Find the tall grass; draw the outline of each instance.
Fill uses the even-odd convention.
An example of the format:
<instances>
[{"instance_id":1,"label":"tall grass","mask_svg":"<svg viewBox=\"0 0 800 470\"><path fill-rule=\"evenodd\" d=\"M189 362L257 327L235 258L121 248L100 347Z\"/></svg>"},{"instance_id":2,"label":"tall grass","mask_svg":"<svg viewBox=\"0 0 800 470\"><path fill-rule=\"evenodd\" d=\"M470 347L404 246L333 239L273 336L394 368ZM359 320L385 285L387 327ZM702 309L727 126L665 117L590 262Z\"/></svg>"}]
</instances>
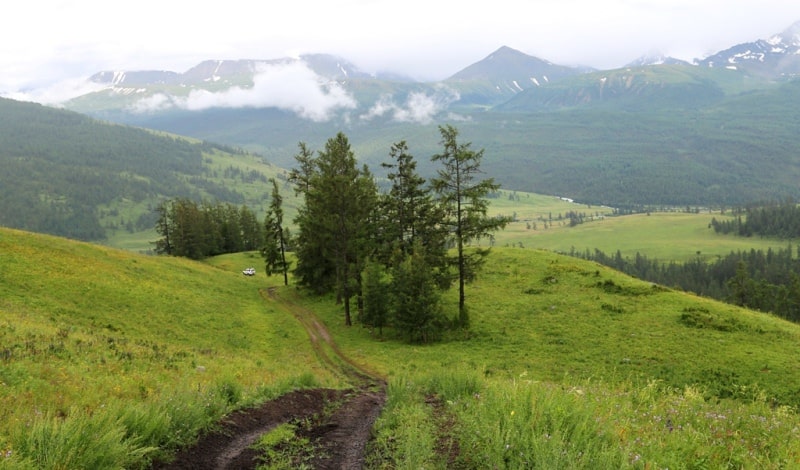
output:
<instances>
[{"instance_id":1,"label":"tall grass","mask_svg":"<svg viewBox=\"0 0 800 470\"><path fill-rule=\"evenodd\" d=\"M594 381L538 382L522 377L512 380L484 379L474 373L442 370L394 377L390 382L388 406L376 425L377 438L371 449L370 468L554 468L585 469L666 468L755 468L770 469L795 468L800 464L800 421L794 408L775 406L762 395L749 402L733 400L706 400L704 391L693 387L671 388L658 381L606 383ZM454 434L459 451L455 460L448 462L437 445L444 432ZM453 430L443 429L430 405L432 396L440 399L446 413L453 417Z\"/></svg>"},{"instance_id":2,"label":"tall grass","mask_svg":"<svg viewBox=\"0 0 800 470\"><path fill-rule=\"evenodd\" d=\"M456 412L459 418L459 435L462 453L459 460L470 468L569 468L604 469L620 468L624 461L624 454L615 441L612 428L599 423L592 403L575 394L565 393L557 385L522 382L492 382L487 384L482 393L471 400L456 405Z\"/></svg>"},{"instance_id":3,"label":"tall grass","mask_svg":"<svg viewBox=\"0 0 800 470\"><path fill-rule=\"evenodd\" d=\"M404 407L386 407L380 435L387 448L423 448L442 437L435 413L450 413L462 456L457 463L465 468L515 468L538 462L541 468L700 468L789 468L800 465L797 453L800 424L795 350L800 333L799 326L766 314L746 310L635 280L599 265L546 252L495 247L477 281L469 286L466 295L474 318L469 336L427 345L408 345L387 330L382 338L373 337L367 329L342 327L341 313L332 302L309 299L307 304L322 315L344 352L371 365L390 378L388 403L409 403ZM681 316L694 307L738 324L734 330L701 329L688 326ZM425 468L448 468L430 449ZM419 436L402 431L419 423L425 423ZM433 396L445 407L436 411L426 401ZM444 303L455 306L458 300L447 292Z\"/></svg>"},{"instance_id":4,"label":"tall grass","mask_svg":"<svg viewBox=\"0 0 800 470\"><path fill-rule=\"evenodd\" d=\"M389 381L387 388L387 402L383 412L374 425L374 438L369 444L367 452L369 456L367 464L368 468L389 468L401 470L412 470L436 467L438 457L435 452L436 430L430 410L425 404L425 395L418 384L402 376Z\"/></svg>"}]
</instances>

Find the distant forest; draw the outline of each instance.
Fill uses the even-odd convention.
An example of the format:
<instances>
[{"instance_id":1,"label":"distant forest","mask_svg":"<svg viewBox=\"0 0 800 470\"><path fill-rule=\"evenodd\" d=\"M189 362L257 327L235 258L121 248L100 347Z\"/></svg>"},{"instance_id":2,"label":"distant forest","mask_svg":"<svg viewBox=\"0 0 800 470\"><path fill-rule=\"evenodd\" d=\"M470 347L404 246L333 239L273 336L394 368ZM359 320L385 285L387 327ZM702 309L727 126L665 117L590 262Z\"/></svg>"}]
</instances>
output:
<instances>
[{"instance_id":1,"label":"distant forest","mask_svg":"<svg viewBox=\"0 0 800 470\"><path fill-rule=\"evenodd\" d=\"M203 178L203 152L217 147L210 144L194 144L185 140L130 127L106 124L76 113L48 108L36 104L0 99L0 199L3 203L0 213L0 225L90 241L105 239L105 231L98 219L98 206L123 198L137 202L156 196L202 198L199 188L222 201L242 202L242 197Z\"/></svg>"},{"instance_id":2,"label":"distant forest","mask_svg":"<svg viewBox=\"0 0 800 470\"><path fill-rule=\"evenodd\" d=\"M772 237L784 239L800 238L800 208L794 200L790 199L781 202L766 204L761 206L735 210L737 216L734 220L719 221L714 218L711 223L716 233L731 234L748 237L753 236ZM744 221L742 215L746 216Z\"/></svg>"},{"instance_id":3,"label":"distant forest","mask_svg":"<svg viewBox=\"0 0 800 470\"><path fill-rule=\"evenodd\" d=\"M696 259L682 263L665 263L638 253L632 258L622 256L619 250L614 254L609 255L599 250L570 253L571 255L595 261L641 279L729 302L742 306L772 313L795 322L800 322L800 252L789 244L785 249L753 250L736 252L709 262L698 255ZM791 239L800 238L800 210L793 200L761 206L734 210L738 215L733 220L721 221L712 218L712 226L719 233L732 233L739 236L758 236Z\"/></svg>"}]
</instances>

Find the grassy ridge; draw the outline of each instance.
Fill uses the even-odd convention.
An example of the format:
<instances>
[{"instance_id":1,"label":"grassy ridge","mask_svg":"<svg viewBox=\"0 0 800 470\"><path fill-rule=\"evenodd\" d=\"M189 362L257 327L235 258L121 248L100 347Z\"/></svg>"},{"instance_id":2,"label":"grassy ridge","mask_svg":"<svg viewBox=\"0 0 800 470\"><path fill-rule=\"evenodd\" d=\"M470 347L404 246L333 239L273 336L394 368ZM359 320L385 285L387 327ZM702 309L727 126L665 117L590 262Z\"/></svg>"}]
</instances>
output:
<instances>
[{"instance_id":1,"label":"grassy ridge","mask_svg":"<svg viewBox=\"0 0 800 470\"><path fill-rule=\"evenodd\" d=\"M125 442L137 449L168 448L184 444L230 409L267 398L295 385L338 385L338 381L318 364L303 329L288 312L258 294L264 283L241 275L241 266L224 269L180 259L149 257L31 233L0 229L0 427L0 450L38 468L51 468L54 463L69 461L76 467L92 467L98 462L70 460L67 454L82 444L68 441L69 434L96 426L120 435L110 441ZM108 447L89 451L84 455L113 453ZM27 435L26 428L40 430ZM121 453L136 454L129 448Z\"/></svg>"}]
</instances>

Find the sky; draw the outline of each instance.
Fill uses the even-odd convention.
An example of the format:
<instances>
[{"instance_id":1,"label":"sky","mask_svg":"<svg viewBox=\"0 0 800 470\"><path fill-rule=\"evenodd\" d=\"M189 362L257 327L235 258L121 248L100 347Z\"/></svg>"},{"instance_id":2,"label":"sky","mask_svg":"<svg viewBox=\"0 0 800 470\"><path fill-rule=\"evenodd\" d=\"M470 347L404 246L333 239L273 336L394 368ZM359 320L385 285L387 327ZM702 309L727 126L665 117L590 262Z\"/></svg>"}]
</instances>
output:
<instances>
[{"instance_id":1,"label":"sky","mask_svg":"<svg viewBox=\"0 0 800 470\"><path fill-rule=\"evenodd\" d=\"M619 67L647 53L658 52L688 60L700 58L739 43L768 38L800 20L800 3L796 0L526 0L483 2L440 0L296 0L273 1L231 0L204 2L177 0L138 0L123 2L92 0L29 0L9 2L2 7L3 26L0 30L0 96L12 97L61 84L76 85L96 72L107 70L165 70L183 72L206 59L271 59L308 53L330 53L344 58L366 72L396 71L419 80L430 81L446 78L504 45L561 65L584 65L601 69Z\"/></svg>"}]
</instances>

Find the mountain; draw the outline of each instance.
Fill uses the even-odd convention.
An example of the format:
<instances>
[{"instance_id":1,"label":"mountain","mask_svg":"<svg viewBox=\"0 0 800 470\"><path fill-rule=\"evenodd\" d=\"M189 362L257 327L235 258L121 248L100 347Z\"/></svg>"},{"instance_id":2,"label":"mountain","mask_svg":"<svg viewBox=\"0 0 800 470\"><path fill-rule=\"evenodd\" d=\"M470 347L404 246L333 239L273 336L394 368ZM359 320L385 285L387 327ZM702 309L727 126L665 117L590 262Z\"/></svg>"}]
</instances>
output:
<instances>
[{"instance_id":1,"label":"mountain","mask_svg":"<svg viewBox=\"0 0 800 470\"><path fill-rule=\"evenodd\" d=\"M710 69L684 64L666 65L632 66L614 70L593 72L567 78L545 86L525 90L494 108L498 111L531 112L577 107L615 107L629 111L636 109L664 110L678 108L697 108L717 102L727 95L743 92L753 86L743 74L725 69Z\"/></svg>"},{"instance_id":2,"label":"mountain","mask_svg":"<svg viewBox=\"0 0 800 470\"><path fill-rule=\"evenodd\" d=\"M581 201L616 206L642 204L745 204L751 201L799 196L795 178L800 177L800 167L793 152L800 144L795 116L798 92L791 75L775 72L779 64L786 71L796 58L799 25L795 25L769 39L739 47L746 51L769 46L770 56L752 62L744 52L730 53L727 59L709 57L706 64L689 64L659 55L645 55L623 68L602 71L562 66L504 46L441 82L421 83L394 76L366 74L338 56L316 55L269 60L206 61L183 73L156 72L105 73L94 77L100 90L73 100L64 106L103 119L228 144L258 153L280 167L292 167L299 140L317 149L340 129L348 134L360 159L377 170L392 144L406 139L420 160L420 169L429 173L436 170L424 157L438 152L437 124L454 123L476 147L487 149L486 169L507 189L565 195Z\"/></svg>"},{"instance_id":3,"label":"mountain","mask_svg":"<svg viewBox=\"0 0 800 470\"><path fill-rule=\"evenodd\" d=\"M305 64L318 75L329 80L342 81L351 78L369 78L370 75L357 69L357 67L341 58L325 54L309 54L294 58L283 58L268 60L210 60L204 61L183 73L164 71L106 71L95 74L89 80L94 83L114 87L137 86L176 85L183 87L196 87L219 82L229 85L238 85L249 81L252 85L252 77L264 67L296 64L301 63Z\"/></svg>"},{"instance_id":4,"label":"mountain","mask_svg":"<svg viewBox=\"0 0 800 470\"><path fill-rule=\"evenodd\" d=\"M467 67L445 80L444 83L460 91L462 96L457 104L491 105L507 100L520 92L532 87L539 87L560 79L582 73L585 69L576 68L558 65L523 53L509 47L503 46L482 60Z\"/></svg>"},{"instance_id":5,"label":"mountain","mask_svg":"<svg viewBox=\"0 0 800 470\"><path fill-rule=\"evenodd\" d=\"M104 240L116 230L145 231L153 229L155 222L152 208L163 198L185 197L241 204L246 202L257 208L262 201L268 176L274 176L278 171L257 158L230 147L198 142L141 129L101 122L74 112L0 98L0 201L0 225L10 227L92 241Z\"/></svg>"},{"instance_id":6,"label":"mountain","mask_svg":"<svg viewBox=\"0 0 800 470\"><path fill-rule=\"evenodd\" d=\"M658 53L644 55L629 63L624 67L641 67L655 65L690 65L690 63L686 61Z\"/></svg>"},{"instance_id":7,"label":"mountain","mask_svg":"<svg viewBox=\"0 0 800 470\"><path fill-rule=\"evenodd\" d=\"M770 78L793 77L800 74L800 20L782 32L769 38L737 45L710 56L697 63L702 66L744 71L759 76Z\"/></svg>"},{"instance_id":8,"label":"mountain","mask_svg":"<svg viewBox=\"0 0 800 470\"><path fill-rule=\"evenodd\" d=\"M128 86L132 87L154 85L154 84L163 85L167 84L178 83L181 75L177 73L168 71L133 71L129 72L115 71L103 71L95 74L89 77L89 82L96 84L108 86Z\"/></svg>"}]
</instances>

